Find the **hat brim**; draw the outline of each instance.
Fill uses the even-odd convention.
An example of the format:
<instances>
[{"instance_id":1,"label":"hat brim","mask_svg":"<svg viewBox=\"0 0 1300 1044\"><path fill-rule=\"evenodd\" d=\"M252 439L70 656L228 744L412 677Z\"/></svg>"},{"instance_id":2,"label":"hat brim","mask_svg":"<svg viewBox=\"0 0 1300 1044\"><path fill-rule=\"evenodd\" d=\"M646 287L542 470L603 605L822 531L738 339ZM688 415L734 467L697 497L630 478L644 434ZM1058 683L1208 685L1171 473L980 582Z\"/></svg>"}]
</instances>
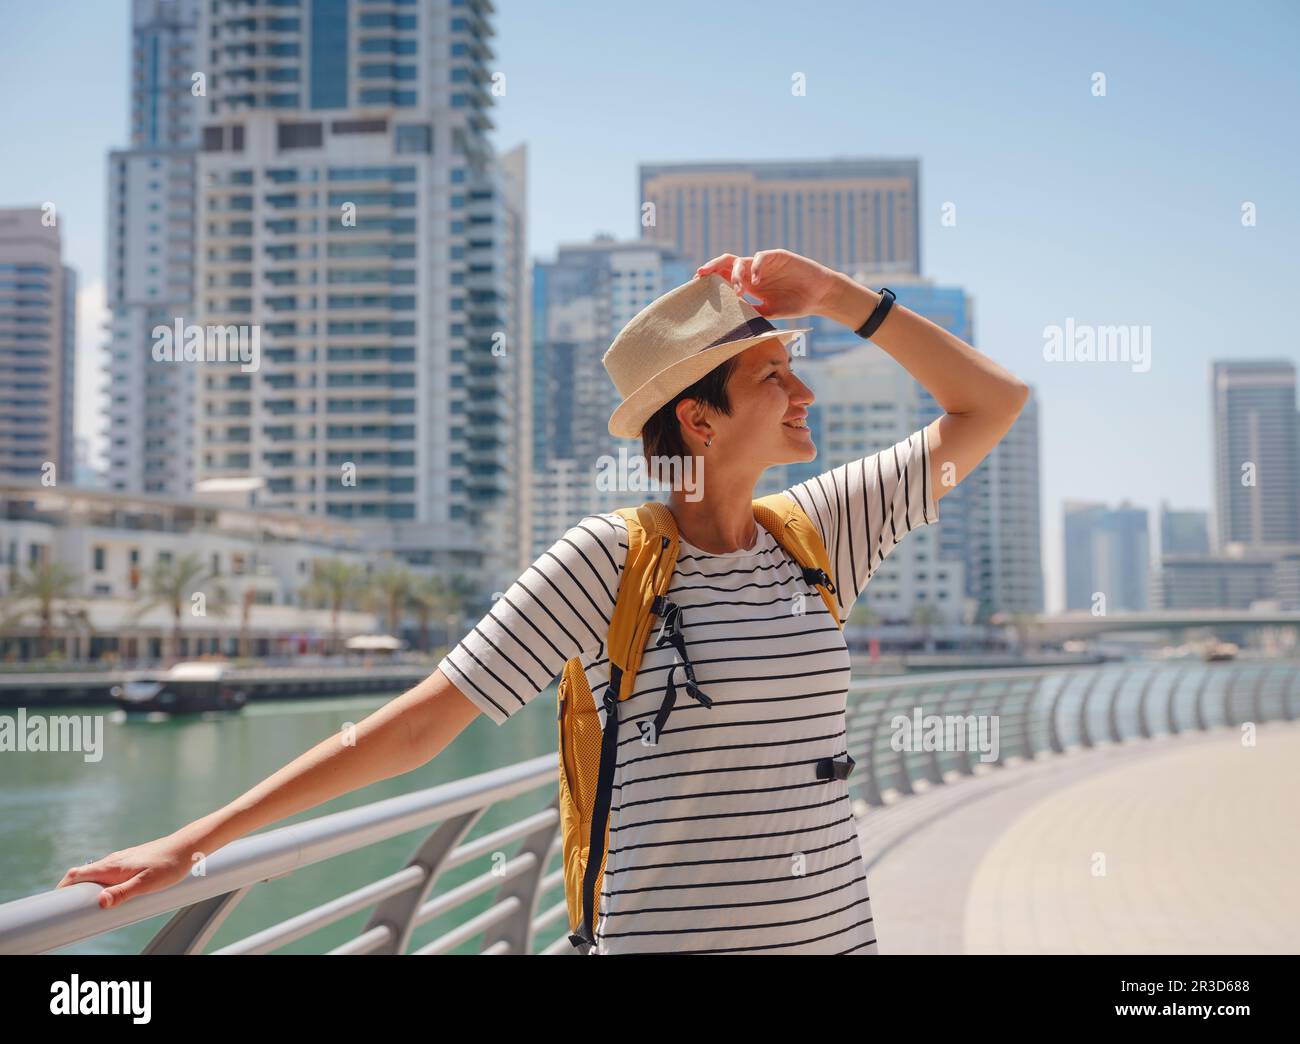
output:
<instances>
[{"instance_id":1,"label":"hat brim","mask_svg":"<svg viewBox=\"0 0 1300 1044\"><path fill-rule=\"evenodd\" d=\"M639 437L646 421L666 402L733 356L756 344L776 338L786 344L797 335L810 332L812 328L780 329L720 345L704 350L665 369L638 388L615 409L610 418L608 428L610 434L618 437L634 439Z\"/></svg>"}]
</instances>

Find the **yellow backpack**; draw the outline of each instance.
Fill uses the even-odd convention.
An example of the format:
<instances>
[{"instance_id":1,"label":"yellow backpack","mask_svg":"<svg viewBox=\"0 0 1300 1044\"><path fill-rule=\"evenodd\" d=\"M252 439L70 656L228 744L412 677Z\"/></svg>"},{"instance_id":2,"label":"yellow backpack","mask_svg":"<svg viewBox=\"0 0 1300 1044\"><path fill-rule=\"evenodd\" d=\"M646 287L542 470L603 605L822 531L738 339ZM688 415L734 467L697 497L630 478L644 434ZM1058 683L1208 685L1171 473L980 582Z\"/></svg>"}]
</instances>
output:
<instances>
[{"instance_id":1,"label":"yellow backpack","mask_svg":"<svg viewBox=\"0 0 1300 1044\"><path fill-rule=\"evenodd\" d=\"M666 598L677 559L679 536L674 516L664 503L649 501L638 507L617 509L628 524L628 549L606 645L610 663L610 682L603 699L607 722L604 733L580 657L567 661L557 693L559 733L559 793L566 896L572 944L585 953L594 945L594 928L608 842L608 823L616 758L619 702L630 697L654 616L663 617L657 644L673 643L681 660L668 670L665 698L653 726L657 738L677 698L673 675L679 666L684 670L686 692L707 708L713 701L698 688L680 631L680 607ZM798 504L780 492L753 501L755 518L801 568L805 580L819 590L834 620L841 626L827 551L812 522ZM846 779L855 764L847 755L843 760L826 758L817 764L818 779Z\"/></svg>"}]
</instances>

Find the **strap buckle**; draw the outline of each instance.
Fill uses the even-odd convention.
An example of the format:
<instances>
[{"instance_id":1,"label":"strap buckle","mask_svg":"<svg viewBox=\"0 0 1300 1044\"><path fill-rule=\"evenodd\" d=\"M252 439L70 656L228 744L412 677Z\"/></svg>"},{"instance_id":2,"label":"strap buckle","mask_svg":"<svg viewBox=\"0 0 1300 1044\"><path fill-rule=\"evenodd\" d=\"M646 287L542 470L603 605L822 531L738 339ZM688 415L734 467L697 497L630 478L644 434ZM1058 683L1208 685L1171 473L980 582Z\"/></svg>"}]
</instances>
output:
<instances>
[{"instance_id":1,"label":"strap buckle","mask_svg":"<svg viewBox=\"0 0 1300 1044\"><path fill-rule=\"evenodd\" d=\"M821 585L826 587L829 593L836 594L836 589L830 577L820 568L802 567L801 569L804 580L808 583L814 585Z\"/></svg>"},{"instance_id":2,"label":"strap buckle","mask_svg":"<svg viewBox=\"0 0 1300 1044\"><path fill-rule=\"evenodd\" d=\"M665 599L663 605L663 611L657 614L663 616L664 620L656 639L656 645L663 644L665 631L668 631L670 638L680 633L680 606ZM656 596L656 601L663 596Z\"/></svg>"},{"instance_id":3,"label":"strap buckle","mask_svg":"<svg viewBox=\"0 0 1300 1044\"><path fill-rule=\"evenodd\" d=\"M855 767L855 763L851 756L846 753L840 758L824 758L819 760L816 765L816 778L820 780L842 780L847 779Z\"/></svg>"}]
</instances>

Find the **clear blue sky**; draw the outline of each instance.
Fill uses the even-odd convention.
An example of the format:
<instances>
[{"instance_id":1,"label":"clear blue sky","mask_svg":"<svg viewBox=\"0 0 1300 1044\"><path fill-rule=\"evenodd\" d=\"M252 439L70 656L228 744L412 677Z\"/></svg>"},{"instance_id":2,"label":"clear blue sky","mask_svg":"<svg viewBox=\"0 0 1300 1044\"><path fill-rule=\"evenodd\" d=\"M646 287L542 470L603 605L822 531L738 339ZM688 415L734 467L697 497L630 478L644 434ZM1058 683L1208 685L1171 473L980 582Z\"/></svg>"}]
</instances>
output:
<instances>
[{"instance_id":1,"label":"clear blue sky","mask_svg":"<svg viewBox=\"0 0 1300 1044\"><path fill-rule=\"evenodd\" d=\"M869 4L843 2L655 5L497 0L496 65L508 78L495 115L499 148L526 142L530 150L530 251L535 258L604 230L625 239L637 235L636 169L640 162L887 156L920 157L924 273L963 287L974 297L976 346L1035 386L1041 403L1044 553L1050 609L1059 604L1061 511L1064 498L1129 499L1154 511L1163 497L1178 507L1211 506L1208 362L1223 357L1300 357L1293 308L1300 220L1297 192L1300 14L1295 3ZM105 150L126 143L127 4L122 0L46 0L7 6L0 46L1 205L57 202L63 222L66 255L89 287L103 280ZM1043 359L1043 327L1075 323L1151 327L1152 369L1140 374L1120 363L1049 363ZM1246 200L1257 205L1257 227L1242 228L1239 209ZM956 203L958 227L940 225L940 206ZM794 72L807 74L807 97L790 95ZM1091 96L1092 73L1106 74L1107 97ZM82 411L82 430L94 428L93 414Z\"/></svg>"}]
</instances>

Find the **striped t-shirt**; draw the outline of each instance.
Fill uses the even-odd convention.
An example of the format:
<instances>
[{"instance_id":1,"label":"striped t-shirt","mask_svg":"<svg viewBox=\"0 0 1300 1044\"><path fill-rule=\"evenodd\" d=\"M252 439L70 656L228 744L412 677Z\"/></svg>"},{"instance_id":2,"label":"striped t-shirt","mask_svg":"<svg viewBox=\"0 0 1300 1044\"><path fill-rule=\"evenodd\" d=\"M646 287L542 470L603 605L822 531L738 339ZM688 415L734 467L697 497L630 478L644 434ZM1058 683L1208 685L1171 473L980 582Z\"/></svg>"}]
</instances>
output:
<instances>
[{"instance_id":1,"label":"striped t-shirt","mask_svg":"<svg viewBox=\"0 0 1300 1044\"><path fill-rule=\"evenodd\" d=\"M876 935L847 781L816 779L816 762L846 754L845 712L851 660L842 634L821 596L761 524L754 548L722 554L708 554L682 539L668 597L681 606L681 632L700 687L714 704L705 708L685 691L683 670L676 670L677 702L657 739L648 729L663 701L667 671L678 658L672 644L656 645L660 620L651 631L631 696L622 703L606 865L593 953L867 954L876 952ZM585 516L529 567L439 665L446 677L499 725L548 687L572 656L580 656L601 716L610 669L604 645L627 552L627 525L617 512ZM932 493L928 440L924 427L896 445L786 489L814 521L832 561L841 621L885 557L913 527L939 521Z\"/></svg>"}]
</instances>

